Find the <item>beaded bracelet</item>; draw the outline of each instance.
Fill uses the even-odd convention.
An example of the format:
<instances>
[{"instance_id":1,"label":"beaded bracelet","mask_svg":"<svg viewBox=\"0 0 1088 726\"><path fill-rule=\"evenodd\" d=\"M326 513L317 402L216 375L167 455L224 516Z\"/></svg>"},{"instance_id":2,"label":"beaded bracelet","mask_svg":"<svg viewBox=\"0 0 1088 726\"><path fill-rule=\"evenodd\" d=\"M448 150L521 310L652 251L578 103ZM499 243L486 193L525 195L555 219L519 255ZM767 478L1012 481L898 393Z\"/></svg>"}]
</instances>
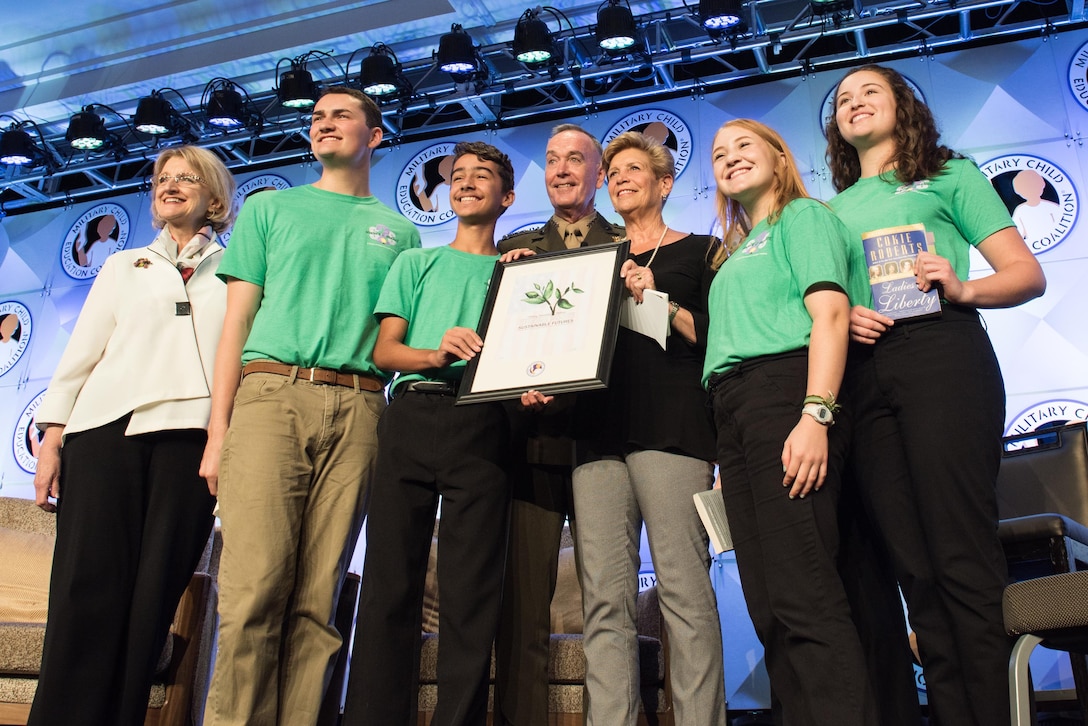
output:
<instances>
[{"instance_id":1,"label":"beaded bracelet","mask_svg":"<svg viewBox=\"0 0 1088 726\"><path fill-rule=\"evenodd\" d=\"M829 391L826 398L813 394L807 395L803 401L803 405L814 403L826 406L833 414L841 411L841 405L837 403L834 394Z\"/></svg>"}]
</instances>

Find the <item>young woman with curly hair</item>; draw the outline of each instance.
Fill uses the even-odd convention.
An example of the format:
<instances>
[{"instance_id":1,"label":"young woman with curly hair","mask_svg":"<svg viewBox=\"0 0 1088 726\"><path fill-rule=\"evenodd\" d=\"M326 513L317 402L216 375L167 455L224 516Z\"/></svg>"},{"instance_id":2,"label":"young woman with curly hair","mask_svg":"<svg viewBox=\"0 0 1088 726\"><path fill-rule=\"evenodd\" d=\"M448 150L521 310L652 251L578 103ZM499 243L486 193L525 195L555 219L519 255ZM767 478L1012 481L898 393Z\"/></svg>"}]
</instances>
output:
<instances>
[{"instance_id":1,"label":"young woman with curly hair","mask_svg":"<svg viewBox=\"0 0 1088 726\"><path fill-rule=\"evenodd\" d=\"M848 72L835 91L835 114L827 123L827 157L838 193L830 204L851 232L851 351L843 398L849 402L855 421L851 460L864 507L890 556L916 633L925 675L931 719L943 725L990 726L1008 725L1007 667L1011 644L1003 629L1001 599L1007 576L1003 552L996 534L997 510L994 486L999 464L1005 397L1000 369L977 309L1015 306L1043 293L1046 285L1041 268L1020 237L1002 201L976 165L941 144L931 112L895 70L869 64ZM875 230L922 223L934 247L918 254L913 267L918 290L937 289L943 305L940 317L893 320L874 311L861 238ZM994 270L992 274L968 281L970 247L975 247Z\"/></svg>"}]
</instances>

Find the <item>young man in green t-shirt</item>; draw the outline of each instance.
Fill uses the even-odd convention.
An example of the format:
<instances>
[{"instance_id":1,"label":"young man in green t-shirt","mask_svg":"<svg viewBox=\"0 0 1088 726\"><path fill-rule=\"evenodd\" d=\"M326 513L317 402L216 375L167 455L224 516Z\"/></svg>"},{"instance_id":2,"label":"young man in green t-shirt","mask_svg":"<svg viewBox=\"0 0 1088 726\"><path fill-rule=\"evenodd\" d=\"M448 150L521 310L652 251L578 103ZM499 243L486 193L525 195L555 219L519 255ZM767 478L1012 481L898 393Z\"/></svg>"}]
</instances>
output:
<instances>
[{"instance_id":1,"label":"young man in green t-shirt","mask_svg":"<svg viewBox=\"0 0 1088 726\"><path fill-rule=\"evenodd\" d=\"M438 699L433 724L485 724L490 654L498 619L509 495L504 469L509 425L504 406L494 402L455 407L455 394L466 363L483 349L476 330L498 254L494 241L496 221L514 200L512 166L507 156L486 143L458 143L450 185L451 206L459 219L455 239L449 246L409 251L397 259L383 288L374 314L381 322L374 354L378 366L399 372L391 402L379 424L379 451L367 525L367 550L344 720L354 726L416 723L423 586L438 500L443 498L440 525Z\"/></svg>"},{"instance_id":2,"label":"young man in green t-shirt","mask_svg":"<svg viewBox=\"0 0 1088 726\"><path fill-rule=\"evenodd\" d=\"M242 209L218 273L227 283L227 310L215 365L208 443L200 469L214 495L218 492L223 541L219 580L219 649L206 711L206 723L214 726L260 724L305 726L316 723L330 665L342 643L332 623L338 595L362 520L377 447L376 424L385 404L386 375L371 360L378 326L371 313L388 270L400 252L421 245L415 226L370 195L370 155L382 140L381 113L372 100L356 90L339 87L327 90L313 108L310 130L311 148L323 171L314 184L251 196Z\"/></svg>"}]
</instances>

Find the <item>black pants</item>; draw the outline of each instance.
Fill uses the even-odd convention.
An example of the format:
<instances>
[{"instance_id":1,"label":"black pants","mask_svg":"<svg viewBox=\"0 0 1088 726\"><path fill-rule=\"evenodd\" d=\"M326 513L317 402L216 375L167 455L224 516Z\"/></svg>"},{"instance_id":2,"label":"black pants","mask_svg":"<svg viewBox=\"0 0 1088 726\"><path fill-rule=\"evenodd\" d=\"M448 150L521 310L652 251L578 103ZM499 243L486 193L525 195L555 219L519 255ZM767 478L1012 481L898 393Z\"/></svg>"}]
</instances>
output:
<instances>
[{"instance_id":1,"label":"black pants","mask_svg":"<svg viewBox=\"0 0 1088 726\"><path fill-rule=\"evenodd\" d=\"M998 726L1009 723L1007 669L1012 642L1004 632L1001 601L1008 570L996 532L997 514L995 487L1004 415L1004 390L998 363L976 312L949 305L940 321L898 324L874 346L852 350L843 399L856 411L852 461L863 503L892 558L918 642L925 675L931 721L944 726ZM880 612L862 612L857 617L882 618Z\"/></svg>"},{"instance_id":2,"label":"black pants","mask_svg":"<svg viewBox=\"0 0 1088 726\"><path fill-rule=\"evenodd\" d=\"M48 619L41 671L29 721L30 726L134 726L143 723L155 664L164 644L179 601L212 530L214 500L198 470L206 440L204 430L168 431L125 437L129 416L109 424L69 436L63 445L56 543L50 586Z\"/></svg>"},{"instance_id":3,"label":"black pants","mask_svg":"<svg viewBox=\"0 0 1088 726\"><path fill-rule=\"evenodd\" d=\"M512 482L513 497L500 622L496 640L495 705L496 725L503 726L508 723L518 726L546 726L548 715L548 667L551 626L551 601L555 591L558 572L558 558L563 528L569 513L573 536L575 523L571 482L572 469L569 465L530 465L518 470L519 478Z\"/></svg>"},{"instance_id":4,"label":"black pants","mask_svg":"<svg viewBox=\"0 0 1088 726\"><path fill-rule=\"evenodd\" d=\"M455 407L451 396L407 391L391 402L378 424L379 448L367 522L367 547L344 721L345 725L412 726L416 723L423 592L428 555L439 495L442 499L438 567L439 606L438 703L432 723L437 726L482 725L486 722L488 672L500 605L510 495L504 470L508 441L508 419L501 405L492 402Z\"/></svg>"},{"instance_id":5,"label":"black pants","mask_svg":"<svg viewBox=\"0 0 1088 726\"><path fill-rule=\"evenodd\" d=\"M786 439L800 419L807 379L807 355L795 354L743 364L716 387L713 399L722 485L743 590L756 633L763 644L770 683L789 726L873 726L878 720L860 643L837 568L838 540L837 512L849 433L845 414L828 430L829 454L827 478L821 490L791 501L783 484L782 449Z\"/></svg>"}]
</instances>

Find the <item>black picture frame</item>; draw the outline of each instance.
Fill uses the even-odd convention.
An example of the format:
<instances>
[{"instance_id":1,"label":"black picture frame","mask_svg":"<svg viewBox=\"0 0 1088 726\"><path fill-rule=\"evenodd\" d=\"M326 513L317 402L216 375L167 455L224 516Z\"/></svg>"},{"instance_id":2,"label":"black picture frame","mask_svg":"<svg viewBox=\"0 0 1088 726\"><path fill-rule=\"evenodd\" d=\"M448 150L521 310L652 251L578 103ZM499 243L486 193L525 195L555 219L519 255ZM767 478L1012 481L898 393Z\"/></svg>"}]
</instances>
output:
<instances>
[{"instance_id":1,"label":"black picture frame","mask_svg":"<svg viewBox=\"0 0 1088 726\"><path fill-rule=\"evenodd\" d=\"M534 255L506 263L497 262L477 331L484 342L482 351L468 362L459 390L456 405L518 398L530 388L549 395L607 387L618 329L620 301L625 288L618 272L628 257L629 242L614 243Z\"/></svg>"}]
</instances>

